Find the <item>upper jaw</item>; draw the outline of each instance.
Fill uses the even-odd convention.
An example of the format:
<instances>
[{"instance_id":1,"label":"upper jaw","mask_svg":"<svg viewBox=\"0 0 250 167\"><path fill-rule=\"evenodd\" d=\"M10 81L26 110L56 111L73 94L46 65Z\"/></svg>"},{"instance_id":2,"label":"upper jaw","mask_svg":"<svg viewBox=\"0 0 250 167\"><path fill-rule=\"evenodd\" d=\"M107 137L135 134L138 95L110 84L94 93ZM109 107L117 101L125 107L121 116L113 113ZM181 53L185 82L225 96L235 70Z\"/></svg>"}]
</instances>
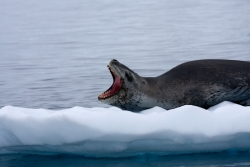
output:
<instances>
[{"instance_id":1,"label":"upper jaw","mask_svg":"<svg viewBox=\"0 0 250 167\"><path fill-rule=\"evenodd\" d=\"M103 94L98 95L98 99L100 100L104 100L113 96L117 94L121 90L124 83L124 79L121 77L119 68L118 68L116 64L115 65L112 61L107 65L113 78L113 83L109 89L102 93Z\"/></svg>"},{"instance_id":2,"label":"upper jaw","mask_svg":"<svg viewBox=\"0 0 250 167\"><path fill-rule=\"evenodd\" d=\"M112 72L122 79L124 79L124 78L121 71L117 65L119 65L119 62L117 60L113 61L115 60L111 60L107 66L111 72Z\"/></svg>"}]
</instances>

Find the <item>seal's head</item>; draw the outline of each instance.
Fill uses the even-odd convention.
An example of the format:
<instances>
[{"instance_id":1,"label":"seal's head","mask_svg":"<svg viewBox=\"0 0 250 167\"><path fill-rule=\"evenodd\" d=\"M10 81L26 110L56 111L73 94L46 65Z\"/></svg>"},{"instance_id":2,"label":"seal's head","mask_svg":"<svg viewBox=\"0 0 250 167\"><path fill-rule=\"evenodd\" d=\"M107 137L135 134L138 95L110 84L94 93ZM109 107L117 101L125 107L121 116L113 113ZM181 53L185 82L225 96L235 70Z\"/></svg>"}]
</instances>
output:
<instances>
[{"instance_id":1,"label":"seal's head","mask_svg":"<svg viewBox=\"0 0 250 167\"><path fill-rule=\"evenodd\" d=\"M141 77L130 69L124 65L118 62L118 61L114 59L113 58L108 65L108 69L109 69L113 78L113 83L111 87L103 93L98 96L98 98L101 102L119 107L123 109L125 109L133 111L139 111L143 109L145 109L140 106L140 102L143 100L143 96L140 91L141 87L146 84L146 81Z\"/></svg>"}]
</instances>

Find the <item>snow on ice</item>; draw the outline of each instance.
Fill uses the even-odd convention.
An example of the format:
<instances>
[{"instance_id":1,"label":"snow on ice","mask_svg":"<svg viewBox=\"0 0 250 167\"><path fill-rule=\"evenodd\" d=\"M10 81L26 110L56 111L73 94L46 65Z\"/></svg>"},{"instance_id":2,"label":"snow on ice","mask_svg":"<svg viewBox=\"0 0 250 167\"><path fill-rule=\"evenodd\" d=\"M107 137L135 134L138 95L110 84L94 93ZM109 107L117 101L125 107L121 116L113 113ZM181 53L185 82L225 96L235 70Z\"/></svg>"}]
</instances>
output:
<instances>
[{"instance_id":1,"label":"snow on ice","mask_svg":"<svg viewBox=\"0 0 250 167\"><path fill-rule=\"evenodd\" d=\"M229 102L223 102L207 110L194 106L185 106L167 111L161 108L157 107L143 111L139 113L134 113L122 110L116 107L104 108L97 107L91 108L78 107L57 111L42 109L30 109L17 107L7 106L0 109L0 154L17 153L48 154L76 154L91 157L124 157L147 153L163 155L172 154L192 153L215 152L229 150L237 150L250 151L250 107L245 107Z\"/></svg>"}]
</instances>

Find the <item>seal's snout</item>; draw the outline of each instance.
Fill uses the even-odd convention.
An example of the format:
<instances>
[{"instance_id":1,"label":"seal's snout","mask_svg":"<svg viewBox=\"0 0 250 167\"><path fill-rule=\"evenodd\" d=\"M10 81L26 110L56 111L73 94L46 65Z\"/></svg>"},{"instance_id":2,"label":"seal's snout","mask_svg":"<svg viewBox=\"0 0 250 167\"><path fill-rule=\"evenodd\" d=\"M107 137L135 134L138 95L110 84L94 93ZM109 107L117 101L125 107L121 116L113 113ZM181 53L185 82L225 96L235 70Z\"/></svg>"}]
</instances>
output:
<instances>
[{"instance_id":1,"label":"seal's snout","mask_svg":"<svg viewBox=\"0 0 250 167\"><path fill-rule=\"evenodd\" d=\"M118 65L119 63L116 59L112 59L109 64L112 65L110 64Z\"/></svg>"},{"instance_id":2,"label":"seal's snout","mask_svg":"<svg viewBox=\"0 0 250 167\"><path fill-rule=\"evenodd\" d=\"M111 60L113 63L118 62L116 59L113 59Z\"/></svg>"}]
</instances>

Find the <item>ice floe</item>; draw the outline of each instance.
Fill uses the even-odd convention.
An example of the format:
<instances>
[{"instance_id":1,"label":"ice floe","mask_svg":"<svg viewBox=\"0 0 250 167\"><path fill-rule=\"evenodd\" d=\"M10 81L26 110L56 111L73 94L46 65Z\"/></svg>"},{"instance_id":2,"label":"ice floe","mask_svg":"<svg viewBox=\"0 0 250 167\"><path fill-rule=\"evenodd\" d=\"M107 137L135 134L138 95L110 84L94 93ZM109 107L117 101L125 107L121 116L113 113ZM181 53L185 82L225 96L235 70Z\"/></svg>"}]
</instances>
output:
<instances>
[{"instance_id":1,"label":"ice floe","mask_svg":"<svg viewBox=\"0 0 250 167\"><path fill-rule=\"evenodd\" d=\"M0 109L0 154L13 153L61 154L77 154L92 157L120 157L131 156L145 153L160 154L158 155L189 153L216 152L226 150L239 150L250 151L250 107L245 107L229 102L223 102L207 110L194 106L185 106L170 110L165 110L159 107L156 107L137 113L122 110L116 107L104 108L96 107L92 108L76 107L59 111L42 109L32 109L8 106L4 107Z\"/></svg>"}]
</instances>

